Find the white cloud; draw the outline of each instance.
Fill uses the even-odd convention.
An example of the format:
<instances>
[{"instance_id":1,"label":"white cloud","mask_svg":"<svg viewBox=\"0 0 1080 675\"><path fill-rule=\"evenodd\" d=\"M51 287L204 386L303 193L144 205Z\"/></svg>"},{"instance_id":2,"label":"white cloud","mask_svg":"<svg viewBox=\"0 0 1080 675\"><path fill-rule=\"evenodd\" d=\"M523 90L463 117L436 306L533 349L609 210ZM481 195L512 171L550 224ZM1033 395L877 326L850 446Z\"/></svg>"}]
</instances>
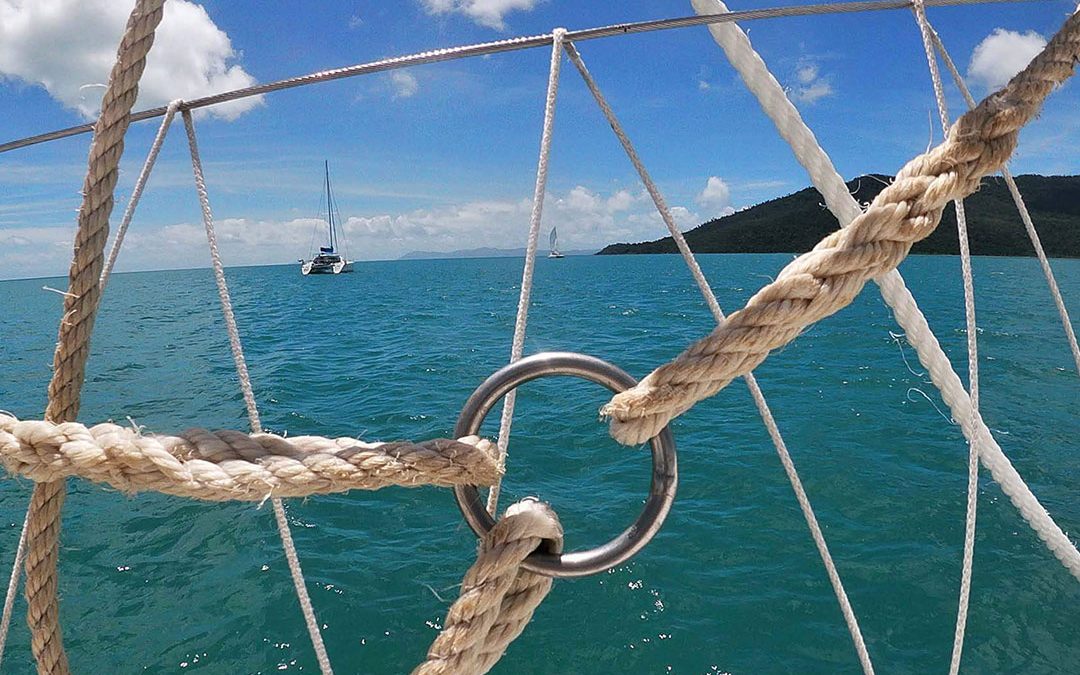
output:
<instances>
[{"instance_id":1,"label":"white cloud","mask_svg":"<svg viewBox=\"0 0 1080 675\"><path fill-rule=\"evenodd\" d=\"M695 200L700 204L710 206L726 206L730 204L730 188L724 180L716 176L710 176L707 180L705 187Z\"/></svg>"},{"instance_id":2,"label":"white cloud","mask_svg":"<svg viewBox=\"0 0 1080 675\"><path fill-rule=\"evenodd\" d=\"M703 65L698 68L697 84L699 91L707 91L712 88L712 84L710 83L711 73L710 69L707 66Z\"/></svg>"},{"instance_id":3,"label":"white cloud","mask_svg":"<svg viewBox=\"0 0 1080 675\"><path fill-rule=\"evenodd\" d=\"M96 115L104 89L130 9L131 3L109 0L0 0L0 76L44 87L53 98L89 118ZM137 109L162 105L175 98L190 99L252 85L256 80L235 62L238 58L227 35L217 27L203 8L187 0L172 0L164 6L164 16L147 59L146 71L141 79ZM253 97L208 108L208 114L231 120L262 103L261 97Z\"/></svg>"},{"instance_id":4,"label":"white cloud","mask_svg":"<svg viewBox=\"0 0 1080 675\"><path fill-rule=\"evenodd\" d=\"M832 95L835 93L830 82L818 81L810 85L797 87L794 93L794 97L796 101L812 104L821 99Z\"/></svg>"},{"instance_id":5,"label":"white cloud","mask_svg":"<svg viewBox=\"0 0 1080 675\"><path fill-rule=\"evenodd\" d=\"M401 70L396 70L391 73L390 80L394 93L393 98L408 98L413 96L419 91L419 84L415 76L408 72Z\"/></svg>"},{"instance_id":6,"label":"white cloud","mask_svg":"<svg viewBox=\"0 0 1080 675\"><path fill-rule=\"evenodd\" d=\"M797 79L800 84L807 85L816 80L819 74L819 68L817 64L810 63L802 66L797 69Z\"/></svg>"},{"instance_id":7,"label":"white cloud","mask_svg":"<svg viewBox=\"0 0 1080 675\"><path fill-rule=\"evenodd\" d=\"M988 91L994 91L1000 88L1029 63L1047 44L1047 40L1033 30L1023 33L997 28L975 47L967 70L968 78L974 83L983 86Z\"/></svg>"},{"instance_id":8,"label":"white cloud","mask_svg":"<svg viewBox=\"0 0 1080 675\"><path fill-rule=\"evenodd\" d=\"M716 217L729 215L734 212L731 202L730 187L724 180L716 176L709 176L705 187L694 200Z\"/></svg>"},{"instance_id":9,"label":"white cloud","mask_svg":"<svg viewBox=\"0 0 1080 675\"><path fill-rule=\"evenodd\" d=\"M788 89L790 97L797 102L812 104L822 99L836 94L832 84L832 78L827 75L822 75L819 64L804 58L799 63L796 69L795 78L796 84Z\"/></svg>"},{"instance_id":10,"label":"white cloud","mask_svg":"<svg viewBox=\"0 0 1080 675\"><path fill-rule=\"evenodd\" d=\"M635 199L627 190L620 190L607 199L606 207L612 213L616 213L628 210L633 206Z\"/></svg>"},{"instance_id":11,"label":"white cloud","mask_svg":"<svg viewBox=\"0 0 1080 675\"><path fill-rule=\"evenodd\" d=\"M456 13L467 16L477 24L500 30L506 29L504 16L512 11L531 11L539 0L421 0L422 6L431 14L435 15Z\"/></svg>"},{"instance_id":12,"label":"white cloud","mask_svg":"<svg viewBox=\"0 0 1080 675\"><path fill-rule=\"evenodd\" d=\"M347 255L358 260L394 259L412 250L447 251L480 247L521 248L525 246L531 210L531 198L497 200L479 200L395 213L345 214L340 234ZM658 239L669 234L646 192L620 189L605 194L580 185L565 192L548 194L544 210L543 231L557 225L563 250L598 249L609 243ZM325 222L316 218L268 219L222 217L214 222L222 258L226 265L286 263L311 254L309 247L325 236ZM193 221L130 230L118 263L118 270L205 267L209 262L205 232L201 222ZM0 278L66 273L70 258L74 223L65 227L0 227ZM679 228L685 230L702 222L697 212L676 204L670 208Z\"/></svg>"}]
</instances>

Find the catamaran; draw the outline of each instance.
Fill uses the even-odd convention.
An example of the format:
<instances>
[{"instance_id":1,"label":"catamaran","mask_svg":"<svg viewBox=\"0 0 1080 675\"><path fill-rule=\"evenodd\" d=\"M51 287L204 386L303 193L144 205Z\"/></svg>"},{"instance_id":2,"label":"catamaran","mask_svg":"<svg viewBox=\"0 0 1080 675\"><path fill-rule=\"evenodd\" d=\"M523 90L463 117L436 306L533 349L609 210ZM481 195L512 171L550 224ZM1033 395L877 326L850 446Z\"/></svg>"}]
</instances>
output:
<instances>
[{"instance_id":1,"label":"catamaran","mask_svg":"<svg viewBox=\"0 0 1080 675\"><path fill-rule=\"evenodd\" d=\"M561 258L565 257L564 254L559 251L558 244L557 230L554 226L550 231L549 240L549 258Z\"/></svg>"},{"instance_id":2,"label":"catamaran","mask_svg":"<svg viewBox=\"0 0 1080 675\"><path fill-rule=\"evenodd\" d=\"M320 246L318 254L308 261L300 259L302 275L321 274L338 274L352 271L352 262L347 260L337 252L338 237L336 232L334 204L329 176L328 161L325 161L325 180L327 211L327 219L329 227L329 240L327 246Z\"/></svg>"}]
</instances>

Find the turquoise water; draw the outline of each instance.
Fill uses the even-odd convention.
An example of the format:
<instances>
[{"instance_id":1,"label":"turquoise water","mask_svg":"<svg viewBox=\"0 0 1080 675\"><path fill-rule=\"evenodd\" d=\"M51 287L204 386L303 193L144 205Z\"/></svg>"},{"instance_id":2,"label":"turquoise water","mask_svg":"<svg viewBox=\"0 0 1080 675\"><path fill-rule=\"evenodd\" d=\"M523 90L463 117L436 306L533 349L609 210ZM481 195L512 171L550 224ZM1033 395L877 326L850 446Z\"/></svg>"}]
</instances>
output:
<instances>
[{"instance_id":1,"label":"turquoise water","mask_svg":"<svg viewBox=\"0 0 1080 675\"><path fill-rule=\"evenodd\" d=\"M828 582L773 448L741 381L675 422L682 485L664 530L640 556L605 575L560 582L495 670L502 673L858 673L858 663ZM756 371L803 476L880 672L945 671L950 655L963 533L967 446L914 357L872 286L849 308L809 330ZM520 260L490 259L362 263L351 276L302 278L293 266L233 269L227 272L264 424L271 430L384 439L446 436L472 387L507 360L520 278ZM72 479L64 519L60 586L65 640L75 672L235 673L318 672L267 506L198 503L148 494L131 497ZM288 503L289 514L329 651L339 673L405 673L422 658L474 553L474 540L446 490L420 488L319 497ZM152 430L173 431L192 425L245 428L246 419L209 270L116 274L104 299L84 390L82 420L132 419ZM1033 259L976 259L984 417L1019 470L1064 530L1080 529L1079 383L1053 306ZM604 357L639 377L711 328L708 312L677 257L540 259L526 351L573 350ZM966 672L1068 672L1080 665L1080 586L1043 547L996 485L983 475L972 602L964 664ZM566 528L568 549L599 543L623 527L641 506L649 473L646 455L608 440L595 412L607 396L598 386L531 382L520 395L504 501L535 493L554 504ZM0 407L26 418L41 417L62 297L40 289L63 280L0 282ZM958 259L916 257L901 268L955 365L967 373ZM736 309L790 258L779 254L701 257L725 309ZM31 484L23 479L0 483L0 554L10 562ZM4 664L5 673L33 673L21 598ZM1054 261L1072 314L1080 317L1080 261Z\"/></svg>"}]
</instances>

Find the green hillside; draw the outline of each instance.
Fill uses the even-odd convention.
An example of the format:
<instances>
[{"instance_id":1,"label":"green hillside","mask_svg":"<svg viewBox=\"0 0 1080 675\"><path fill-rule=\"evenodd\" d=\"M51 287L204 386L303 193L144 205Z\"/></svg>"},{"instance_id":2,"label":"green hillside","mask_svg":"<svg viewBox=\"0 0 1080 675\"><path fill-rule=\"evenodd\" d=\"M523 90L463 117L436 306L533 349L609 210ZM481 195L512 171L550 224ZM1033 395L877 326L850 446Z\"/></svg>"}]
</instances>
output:
<instances>
[{"instance_id":1,"label":"green hillside","mask_svg":"<svg viewBox=\"0 0 1080 675\"><path fill-rule=\"evenodd\" d=\"M781 252L805 252L839 226L815 188L807 189L760 204L725 217L709 221L685 233L693 252L702 253ZM1080 257L1080 176L1052 176L1024 175L1016 178L1047 254L1052 257ZM1003 179L997 177L984 179L981 189L965 200L972 254L1010 256L1034 255L1033 248ZM941 223L931 236L914 246L912 252L918 254L958 254L954 208L950 205L946 210ZM673 239L667 238L635 244L621 243L608 245L599 254L677 253ZM890 176L868 175L849 181L848 188L860 203L870 202L891 180Z\"/></svg>"}]
</instances>

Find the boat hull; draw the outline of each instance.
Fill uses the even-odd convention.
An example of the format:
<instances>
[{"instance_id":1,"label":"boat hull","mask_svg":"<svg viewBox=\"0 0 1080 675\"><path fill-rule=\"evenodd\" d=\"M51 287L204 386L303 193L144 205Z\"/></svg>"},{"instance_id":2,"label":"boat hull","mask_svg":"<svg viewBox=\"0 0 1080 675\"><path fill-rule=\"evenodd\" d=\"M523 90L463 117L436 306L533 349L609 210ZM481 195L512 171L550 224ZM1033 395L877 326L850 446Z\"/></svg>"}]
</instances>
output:
<instances>
[{"instance_id":1,"label":"boat hull","mask_svg":"<svg viewBox=\"0 0 1080 675\"><path fill-rule=\"evenodd\" d=\"M353 263L350 261L340 261L332 263L321 263L314 261L307 261L301 264L301 271L302 275L334 274L348 273L353 271Z\"/></svg>"}]
</instances>

